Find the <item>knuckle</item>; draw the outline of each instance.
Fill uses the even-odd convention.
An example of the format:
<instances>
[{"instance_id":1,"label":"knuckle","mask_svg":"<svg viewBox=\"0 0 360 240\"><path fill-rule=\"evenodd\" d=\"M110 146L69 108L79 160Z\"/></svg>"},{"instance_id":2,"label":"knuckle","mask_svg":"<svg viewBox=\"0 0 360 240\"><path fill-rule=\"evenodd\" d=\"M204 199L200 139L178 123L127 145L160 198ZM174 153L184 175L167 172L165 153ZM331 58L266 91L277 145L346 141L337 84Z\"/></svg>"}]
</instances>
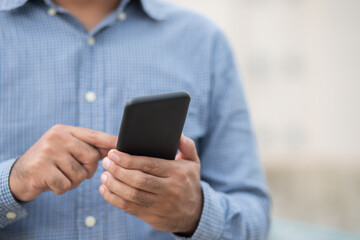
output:
<instances>
[{"instance_id":1,"label":"knuckle","mask_svg":"<svg viewBox=\"0 0 360 240\"><path fill-rule=\"evenodd\" d=\"M162 186L160 182L157 178L150 176L146 176L144 177L140 177L138 181L140 187L145 187L151 190L161 190L162 188Z\"/></svg>"},{"instance_id":2,"label":"knuckle","mask_svg":"<svg viewBox=\"0 0 360 240\"><path fill-rule=\"evenodd\" d=\"M182 194L184 189L183 188L183 183L178 181L174 182L169 182L166 189L167 194L169 197L173 197L174 199L178 199L180 198Z\"/></svg>"},{"instance_id":3,"label":"knuckle","mask_svg":"<svg viewBox=\"0 0 360 240\"><path fill-rule=\"evenodd\" d=\"M78 173L80 175L82 171L79 169L81 169L81 165L77 162L73 160L74 161L70 161L70 166L72 171Z\"/></svg>"},{"instance_id":4,"label":"knuckle","mask_svg":"<svg viewBox=\"0 0 360 240\"><path fill-rule=\"evenodd\" d=\"M48 155L53 153L53 149L52 145L48 142L44 142L46 143L42 144L41 151L43 154Z\"/></svg>"},{"instance_id":5,"label":"knuckle","mask_svg":"<svg viewBox=\"0 0 360 240\"><path fill-rule=\"evenodd\" d=\"M193 169L197 172L195 173L200 173L201 167L201 165L199 164L195 164L195 168Z\"/></svg>"},{"instance_id":6,"label":"knuckle","mask_svg":"<svg viewBox=\"0 0 360 240\"><path fill-rule=\"evenodd\" d=\"M50 129L46 134L46 140L51 141L56 139L61 135L59 134L63 131L59 125L56 125Z\"/></svg>"},{"instance_id":7,"label":"knuckle","mask_svg":"<svg viewBox=\"0 0 360 240\"><path fill-rule=\"evenodd\" d=\"M135 201L138 197L137 195L138 195L137 191L133 190L127 190L126 193L127 199L131 201Z\"/></svg>"},{"instance_id":8,"label":"knuckle","mask_svg":"<svg viewBox=\"0 0 360 240\"><path fill-rule=\"evenodd\" d=\"M187 139L189 144L191 147L195 147L195 141L194 143L193 139L189 138Z\"/></svg>"},{"instance_id":9,"label":"knuckle","mask_svg":"<svg viewBox=\"0 0 360 240\"><path fill-rule=\"evenodd\" d=\"M198 179L200 175L200 165L198 164L196 164L196 166L192 168L189 172L188 178L189 180L192 179Z\"/></svg>"},{"instance_id":10,"label":"knuckle","mask_svg":"<svg viewBox=\"0 0 360 240\"><path fill-rule=\"evenodd\" d=\"M107 190L108 191L105 191L103 196L106 201L111 203L112 201L112 197L111 193Z\"/></svg>"},{"instance_id":11,"label":"knuckle","mask_svg":"<svg viewBox=\"0 0 360 240\"><path fill-rule=\"evenodd\" d=\"M61 192L65 192L71 189L71 183L70 181L66 181L62 179L58 178L54 178L53 180L53 184L58 191Z\"/></svg>"},{"instance_id":12,"label":"knuckle","mask_svg":"<svg viewBox=\"0 0 360 240\"><path fill-rule=\"evenodd\" d=\"M144 187L148 186L149 182L148 184L149 180L147 179L148 178L142 175L139 175L137 174L134 180L134 184L135 183L137 187Z\"/></svg>"},{"instance_id":13,"label":"knuckle","mask_svg":"<svg viewBox=\"0 0 360 240\"><path fill-rule=\"evenodd\" d=\"M78 181L76 182L80 182L87 178L88 174L88 172L80 166L78 171L77 172L78 179L77 179Z\"/></svg>"},{"instance_id":14,"label":"knuckle","mask_svg":"<svg viewBox=\"0 0 360 240\"><path fill-rule=\"evenodd\" d=\"M78 182L73 182L71 186L71 189L68 190L68 191L75 188L79 186L81 183L81 181L76 181Z\"/></svg>"},{"instance_id":15,"label":"knuckle","mask_svg":"<svg viewBox=\"0 0 360 240\"><path fill-rule=\"evenodd\" d=\"M99 160L100 158L100 152L94 148L93 147L81 144L81 142L78 142L78 150L81 151L81 154L86 154L88 160L87 160L89 163L94 161L95 160Z\"/></svg>"},{"instance_id":16,"label":"knuckle","mask_svg":"<svg viewBox=\"0 0 360 240\"><path fill-rule=\"evenodd\" d=\"M95 149L92 149L90 154L92 159L99 160L101 157L101 155L99 151Z\"/></svg>"},{"instance_id":17,"label":"knuckle","mask_svg":"<svg viewBox=\"0 0 360 240\"><path fill-rule=\"evenodd\" d=\"M67 191L71 190L72 186L71 182L69 181L63 181L62 191L63 189L63 191Z\"/></svg>"},{"instance_id":18,"label":"knuckle","mask_svg":"<svg viewBox=\"0 0 360 240\"><path fill-rule=\"evenodd\" d=\"M82 169L79 174L80 174L81 179L83 180L88 177L89 174L87 170L83 168Z\"/></svg>"},{"instance_id":19,"label":"knuckle","mask_svg":"<svg viewBox=\"0 0 360 240\"><path fill-rule=\"evenodd\" d=\"M95 174L95 173L97 169L97 164L90 164L86 166L85 169L87 176L85 177L90 178Z\"/></svg>"},{"instance_id":20,"label":"knuckle","mask_svg":"<svg viewBox=\"0 0 360 240\"><path fill-rule=\"evenodd\" d=\"M71 149L71 154L77 159L81 158L82 154L81 150L82 148L81 143L79 141L75 141L75 142L68 143L74 147L69 148Z\"/></svg>"},{"instance_id":21,"label":"knuckle","mask_svg":"<svg viewBox=\"0 0 360 240\"><path fill-rule=\"evenodd\" d=\"M93 140L96 139L97 139L98 134L97 131L90 129L89 132L89 138Z\"/></svg>"},{"instance_id":22,"label":"knuckle","mask_svg":"<svg viewBox=\"0 0 360 240\"><path fill-rule=\"evenodd\" d=\"M143 197L137 201L142 205L146 207L149 207L153 206L154 203L153 199L148 198L146 197Z\"/></svg>"},{"instance_id":23,"label":"knuckle","mask_svg":"<svg viewBox=\"0 0 360 240\"><path fill-rule=\"evenodd\" d=\"M63 191L67 192L67 191L71 190L73 186L71 182L67 183L66 182L63 188Z\"/></svg>"},{"instance_id":24,"label":"knuckle","mask_svg":"<svg viewBox=\"0 0 360 240\"><path fill-rule=\"evenodd\" d=\"M189 145L187 146L191 148L191 149L195 148L196 144L195 144L194 140L188 137L186 137L186 145Z\"/></svg>"},{"instance_id":25,"label":"knuckle","mask_svg":"<svg viewBox=\"0 0 360 240\"><path fill-rule=\"evenodd\" d=\"M135 216L138 214L136 208L134 208L132 203L131 202L121 198L116 198L115 195L110 192L111 191L106 190L103 196L105 200L106 201L115 206L121 209L126 212L131 214Z\"/></svg>"},{"instance_id":26,"label":"knuckle","mask_svg":"<svg viewBox=\"0 0 360 240\"><path fill-rule=\"evenodd\" d=\"M129 191L128 196L129 194L129 200L138 204L149 207L150 206L153 204L153 201L142 192L141 192L138 190L132 190L134 191Z\"/></svg>"},{"instance_id":27,"label":"knuckle","mask_svg":"<svg viewBox=\"0 0 360 240\"><path fill-rule=\"evenodd\" d=\"M109 173L107 179L105 183L102 183L111 191L115 190L114 189L114 185L115 185L113 180L112 177L109 176Z\"/></svg>"},{"instance_id":28,"label":"knuckle","mask_svg":"<svg viewBox=\"0 0 360 240\"><path fill-rule=\"evenodd\" d=\"M121 168L112 163L111 162L109 170L113 173L113 175L117 177L118 176L120 176L121 172Z\"/></svg>"},{"instance_id":29,"label":"knuckle","mask_svg":"<svg viewBox=\"0 0 360 240\"><path fill-rule=\"evenodd\" d=\"M183 192L181 187L173 187L169 189L169 193L170 191L169 195L173 197L175 199L179 199L181 196L182 192Z\"/></svg>"},{"instance_id":30,"label":"knuckle","mask_svg":"<svg viewBox=\"0 0 360 240\"><path fill-rule=\"evenodd\" d=\"M178 168L175 172L175 176L179 179L180 182L182 182L186 180L187 176L185 172L182 168Z\"/></svg>"},{"instance_id":31,"label":"knuckle","mask_svg":"<svg viewBox=\"0 0 360 240\"><path fill-rule=\"evenodd\" d=\"M139 177L139 178L138 182L140 187L147 187L151 186L151 179L148 177Z\"/></svg>"},{"instance_id":32,"label":"knuckle","mask_svg":"<svg viewBox=\"0 0 360 240\"><path fill-rule=\"evenodd\" d=\"M56 130L63 130L64 127L66 127L62 124L58 124L54 125L51 129Z\"/></svg>"},{"instance_id":33,"label":"knuckle","mask_svg":"<svg viewBox=\"0 0 360 240\"><path fill-rule=\"evenodd\" d=\"M121 161L120 162L123 167L127 168L131 168L132 164L130 163L134 162L130 160L132 159L128 156L124 154L123 154L119 157L121 157Z\"/></svg>"},{"instance_id":34,"label":"knuckle","mask_svg":"<svg viewBox=\"0 0 360 240\"><path fill-rule=\"evenodd\" d=\"M57 190L55 190L54 192L57 196L62 195L67 191Z\"/></svg>"},{"instance_id":35,"label":"knuckle","mask_svg":"<svg viewBox=\"0 0 360 240\"><path fill-rule=\"evenodd\" d=\"M145 172L152 172L156 167L156 166L155 162L150 160L151 161L147 160L145 166L144 164L144 168Z\"/></svg>"}]
</instances>

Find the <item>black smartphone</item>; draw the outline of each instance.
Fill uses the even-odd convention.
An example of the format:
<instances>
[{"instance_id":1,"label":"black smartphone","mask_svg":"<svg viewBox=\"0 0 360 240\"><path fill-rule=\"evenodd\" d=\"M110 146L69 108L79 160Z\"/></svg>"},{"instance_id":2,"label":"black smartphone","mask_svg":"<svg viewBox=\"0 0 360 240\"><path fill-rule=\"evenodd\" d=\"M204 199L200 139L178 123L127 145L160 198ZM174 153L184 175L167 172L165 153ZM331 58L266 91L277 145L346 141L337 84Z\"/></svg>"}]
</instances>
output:
<instances>
[{"instance_id":1,"label":"black smartphone","mask_svg":"<svg viewBox=\"0 0 360 240\"><path fill-rule=\"evenodd\" d=\"M187 92L181 91L155 95L133 98L126 103L120 128L117 146L117 150L133 155L155 157L170 160L174 160L178 149L179 143L185 122L189 105L191 100L190 96Z\"/></svg>"}]
</instances>

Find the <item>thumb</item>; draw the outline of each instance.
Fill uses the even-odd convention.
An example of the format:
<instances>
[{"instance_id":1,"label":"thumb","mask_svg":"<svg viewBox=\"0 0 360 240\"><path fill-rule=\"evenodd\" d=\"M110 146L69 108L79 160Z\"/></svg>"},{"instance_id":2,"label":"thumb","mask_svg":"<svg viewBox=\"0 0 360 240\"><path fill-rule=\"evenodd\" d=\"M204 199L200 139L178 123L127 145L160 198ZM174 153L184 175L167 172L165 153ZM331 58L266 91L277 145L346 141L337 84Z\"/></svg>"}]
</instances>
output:
<instances>
[{"instance_id":1,"label":"thumb","mask_svg":"<svg viewBox=\"0 0 360 240\"><path fill-rule=\"evenodd\" d=\"M179 155L178 153L175 159L177 160L181 159L193 161L200 162L197 152L195 144L193 140L187 137L182 134L179 145Z\"/></svg>"}]
</instances>

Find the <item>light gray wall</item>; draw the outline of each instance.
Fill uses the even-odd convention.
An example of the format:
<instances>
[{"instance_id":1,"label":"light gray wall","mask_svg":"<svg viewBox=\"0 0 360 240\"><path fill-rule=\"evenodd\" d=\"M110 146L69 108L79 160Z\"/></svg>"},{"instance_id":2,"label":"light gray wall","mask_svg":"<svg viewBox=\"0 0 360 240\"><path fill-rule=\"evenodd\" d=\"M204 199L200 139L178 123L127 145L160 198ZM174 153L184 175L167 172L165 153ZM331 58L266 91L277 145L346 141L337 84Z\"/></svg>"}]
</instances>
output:
<instances>
[{"instance_id":1,"label":"light gray wall","mask_svg":"<svg viewBox=\"0 0 360 240\"><path fill-rule=\"evenodd\" d=\"M189 0L170 0L176 3L196 10L212 19L224 29L233 47L242 75L254 125L258 136L260 151L263 159L295 158L330 159L345 161L360 160L360 10L360 0Z\"/></svg>"}]
</instances>

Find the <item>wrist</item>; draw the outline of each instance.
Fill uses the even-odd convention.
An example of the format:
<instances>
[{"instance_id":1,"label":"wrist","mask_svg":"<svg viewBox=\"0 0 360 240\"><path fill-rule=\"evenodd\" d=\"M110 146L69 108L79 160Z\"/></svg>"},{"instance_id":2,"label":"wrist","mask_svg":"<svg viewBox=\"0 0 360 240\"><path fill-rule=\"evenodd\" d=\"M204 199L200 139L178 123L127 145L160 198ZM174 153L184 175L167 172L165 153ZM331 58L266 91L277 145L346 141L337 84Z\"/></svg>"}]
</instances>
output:
<instances>
[{"instance_id":1,"label":"wrist","mask_svg":"<svg viewBox=\"0 0 360 240\"><path fill-rule=\"evenodd\" d=\"M25 192L19 189L19 184L18 184L16 179L14 175L10 173L9 180L9 188L12 195L14 199L18 201L22 201L20 196L22 192L23 193Z\"/></svg>"},{"instance_id":2,"label":"wrist","mask_svg":"<svg viewBox=\"0 0 360 240\"><path fill-rule=\"evenodd\" d=\"M19 158L18 158L13 165L10 171L9 176L9 188L12 195L14 199L18 201L23 202L29 201L26 196L28 195L26 187L24 183L27 181L21 180L19 174L18 175L17 165L16 167Z\"/></svg>"},{"instance_id":3,"label":"wrist","mask_svg":"<svg viewBox=\"0 0 360 240\"><path fill-rule=\"evenodd\" d=\"M11 192L9 183L10 173L16 159L11 159L0 163L0 193L1 191L0 198L0 229L7 225L26 217L27 213L26 209L22 206L20 202L15 199ZM10 218L12 219L7 218L7 214L11 212L16 214L16 218Z\"/></svg>"},{"instance_id":4,"label":"wrist","mask_svg":"<svg viewBox=\"0 0 360 240\"><path fill-rule=\"evenodd\" d=\"M192 217L187 221L186 222L190 223L186 230L181 232L175 233L177 235L184 237L191 237L195 232L199 224L201 217L203 206L204 198L202 190L200 189L199 199L197 202L197 207L193 208L196 209Z\"/></svg>"}]
</instances>

